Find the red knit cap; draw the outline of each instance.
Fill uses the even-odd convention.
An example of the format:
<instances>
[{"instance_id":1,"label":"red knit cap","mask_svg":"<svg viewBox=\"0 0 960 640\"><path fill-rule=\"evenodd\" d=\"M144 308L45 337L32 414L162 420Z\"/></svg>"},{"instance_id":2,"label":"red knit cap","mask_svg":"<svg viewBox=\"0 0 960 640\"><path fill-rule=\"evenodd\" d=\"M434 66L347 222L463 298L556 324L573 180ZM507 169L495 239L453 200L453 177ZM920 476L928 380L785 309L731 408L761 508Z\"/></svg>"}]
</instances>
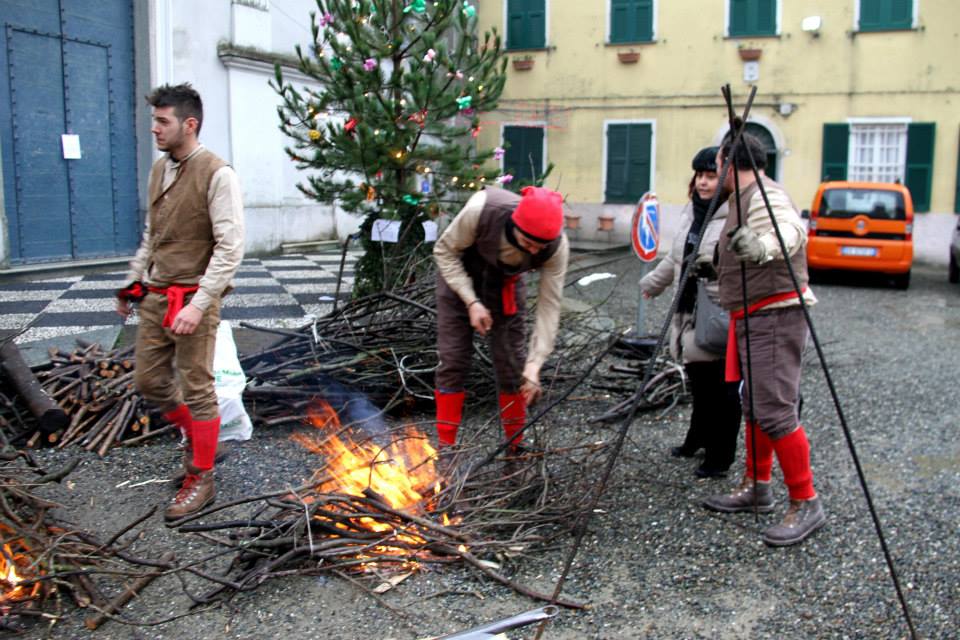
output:
<instances>
[{"instance_id":1,"label":"red knit cap","mask_svg":"<svg viewBox=\"0 0 960 640\"><path fill-rule=\"evenodd\" d=\"M524 234L537 241L549 242L554 240L560 236L563 224L562 196L557 192L541 187L528 186L521 190L521 200L512 214L512 221Z\"/></svg>"}]
</instances>

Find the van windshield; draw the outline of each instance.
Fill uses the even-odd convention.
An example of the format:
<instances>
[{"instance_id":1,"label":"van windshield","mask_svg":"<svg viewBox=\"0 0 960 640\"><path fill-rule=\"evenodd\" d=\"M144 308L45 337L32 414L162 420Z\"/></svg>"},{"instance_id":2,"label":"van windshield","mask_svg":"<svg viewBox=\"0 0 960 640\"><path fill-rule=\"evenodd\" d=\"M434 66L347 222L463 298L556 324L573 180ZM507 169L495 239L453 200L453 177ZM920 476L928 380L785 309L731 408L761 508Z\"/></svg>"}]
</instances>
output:
<instances>
[{"instance_id":1,"label":"van windshield","mask_svg":"<svg viewBox=\"0 0 960 640\"><path fill-rule=\"evenodd\" d=\"M843 188L841 189L829 189L824 192L822 209L819 216L835 218L850 218L860 215L866 215L870 218L884 220L906 220L905 205L903 195L897 191Z\"/></svg>"}]
</instances>

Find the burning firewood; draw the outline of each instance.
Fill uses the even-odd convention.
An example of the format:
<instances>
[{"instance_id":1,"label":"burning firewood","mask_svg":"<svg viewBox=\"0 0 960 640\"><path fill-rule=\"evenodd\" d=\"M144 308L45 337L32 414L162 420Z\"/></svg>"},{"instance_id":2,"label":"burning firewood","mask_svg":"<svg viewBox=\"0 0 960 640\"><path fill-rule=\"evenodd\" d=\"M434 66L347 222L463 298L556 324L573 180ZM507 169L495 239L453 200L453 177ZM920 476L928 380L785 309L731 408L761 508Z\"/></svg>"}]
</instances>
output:
<instances>
[{"instance_id":1,"label":"burning firewood","mask_svg":"<svg viewBox=\"0 0 960 640\"><path fill-rule=\"evenodd\" d=\"M29 454L21 451L0 453L0 588L0 626L8 630L20 631L33 620L57 621L60 608L59 594L70 594L77 606L107 613L117 612L133 595L120 596L109 602L104 596L103 587L121 589L111 583L126 578L147 577L135 567L157 563L132 557L115 546L122 536L144 521L153 511L122 529L105 543L90 534L61 526L48 512L58 505L36 495L33 489L49 482L61 481L76 465L77 460L61 469L49 472L37 466ZM137 583L134 593L145 585ZM101 573L99 586L95 578Z\"/></svg>"}]
</instances>

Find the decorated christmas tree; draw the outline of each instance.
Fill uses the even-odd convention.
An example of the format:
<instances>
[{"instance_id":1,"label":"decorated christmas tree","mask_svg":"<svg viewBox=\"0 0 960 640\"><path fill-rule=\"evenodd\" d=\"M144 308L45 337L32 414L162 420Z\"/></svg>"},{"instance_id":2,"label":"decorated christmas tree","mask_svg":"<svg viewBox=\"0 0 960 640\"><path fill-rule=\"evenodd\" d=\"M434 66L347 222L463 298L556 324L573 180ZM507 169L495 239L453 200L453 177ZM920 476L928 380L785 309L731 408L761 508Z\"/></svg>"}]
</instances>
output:
<instances>
[{"instance_id":1,"label":"decorated christmas tree","mask_svg":"<svg viewBox=\"0 0 960 640\"><path fill-rule=\"evenodd\" d=\"M486 161L501 157L503 149L478 150L475 139L481 128L480 114L495 108L505 81L506 62L497 32L476 35L476 9L466 0L317 0L318 12L311 14L313 45L308 53L297 47L300 71L316 81L318 88L297 87L285 81L278 65L274 88L284 100L278 111L283 132L293 140L286 153L307 174L299 188L310 197L362 216L360 239L365 253L356 264L355 296L403 285L428 269L436 220L442 213L456 213L473 191L510 180Z\"/></svg>"}]
</instances>

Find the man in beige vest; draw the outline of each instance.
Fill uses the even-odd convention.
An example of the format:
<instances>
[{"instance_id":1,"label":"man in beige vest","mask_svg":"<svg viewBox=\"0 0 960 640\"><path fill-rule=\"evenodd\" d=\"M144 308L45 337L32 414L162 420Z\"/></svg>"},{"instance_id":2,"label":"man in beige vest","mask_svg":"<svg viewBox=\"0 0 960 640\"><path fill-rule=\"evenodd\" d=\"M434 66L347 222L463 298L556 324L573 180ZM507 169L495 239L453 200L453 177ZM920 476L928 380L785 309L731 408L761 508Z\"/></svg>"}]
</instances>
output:
<instances>
[{"instance_id":1,"label":"man in beige vest","mask_svg":"<svg viewBox=\"0 0 960 640\"><path fill-rule=\"evenodd\" d=\"M215 499L213 468L221 421L214 386L213 359L222 296L230 290L232 280L243 257L244 227L241 190L235 171L197 141L203 118L202 99L189 84L160 86L146 98L153 109L153 133L159 150L167 153L155 162L150 175L148 218L140 247L130 265L130 286L118 293L117 311L125 318L131 311L131 301L139 301L139 324L137 333L135 381L138 390L163 412L165 419L179 427L186 440L183 484L164 514L167 520L175 520L199 511Z\"/></svg>"},{"instance_id":2,"label":"man in beige vest","mask_svg":"<svg viewBox=\"0 0 960 640\"><path fill-rule=\"evenodd\" d=\"M806 235L798 210L782 186L764 176L765 150L756 138L744 132L741 145L734 150L729 133L719 151L716 165L731 164L724 187L733 192L735 183L740 191L731 195L727 220L718 247L718 269L720 304L731 312L727 359L727 381L744 378L741 393L746 424L746 470L740 486L729 494L710 497L703 504L709 509L729 513L757 510L767 512L774 510L774 498L770 483L774 455L779 462L791 503L781 523L764 530L763 542L776 547L800 543L825 523L825 513L814 487L810 461L810 445L798 414L802 354L809 332L799 296L810 306L817 301L807 284ZM752 170L751 156L761 173L758 181ZM762 183L770 205L769 212L759 187Z\"/></svg>"}]
</instances>

